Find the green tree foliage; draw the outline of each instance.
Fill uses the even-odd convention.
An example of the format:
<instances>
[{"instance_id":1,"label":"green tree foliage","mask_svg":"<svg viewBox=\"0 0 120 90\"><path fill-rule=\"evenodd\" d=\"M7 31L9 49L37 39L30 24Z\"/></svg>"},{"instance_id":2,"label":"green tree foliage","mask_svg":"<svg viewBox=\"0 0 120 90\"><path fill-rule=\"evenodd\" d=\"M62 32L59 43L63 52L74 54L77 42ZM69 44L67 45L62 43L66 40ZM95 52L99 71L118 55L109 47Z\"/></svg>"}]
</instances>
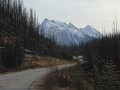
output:
<instances>
[{"instance_id":1,"label":"green tree foliage","mask_svg":"<svg viewBox=\"0 0 120 90\"><path fill-rule=\"evenodd\" d=\"M107 64L103 65L101 72L101 74L99 78L98 84L99 86L99 90L120 90L120 82L119 77L120 77L119 73L120 75L119 71L115 70L115 65L112 63L105 63Z\"/></svg>"},{"instance_id":2,"label":"green tree foliage","mask_svg":"<svg viewBox=\"0 0 120 90\"><path fill-rule=\"evenodd\" d=\"M111 62L107 62L105 63L104 63L101 69L101 73L99 73L95 65L93 69L93 70L91 74L91 75L93 78L93 82L95 86L95 89L98 90L119 90L120 88L120 79L119 81L120 75L119 76L120 73L117 69L116 71L116 66Z\"/></svg>"},{"instance_id":3,"label":"green tree foliage","mask_svg":"<svg viewBox=\"0 0 120 90\"><path fill-rule=\"evenodd\" d=\"M85 80L86 76L86 74L84 70L83 71L83 67L82 69L80 65L76 66L75 65L75 70L74 70L72 75L73 83L72 81L73 85L73 89L74 88L77 90L86 90L85 87L85 85L83 81Z\"/></svg>"}]
</instances>

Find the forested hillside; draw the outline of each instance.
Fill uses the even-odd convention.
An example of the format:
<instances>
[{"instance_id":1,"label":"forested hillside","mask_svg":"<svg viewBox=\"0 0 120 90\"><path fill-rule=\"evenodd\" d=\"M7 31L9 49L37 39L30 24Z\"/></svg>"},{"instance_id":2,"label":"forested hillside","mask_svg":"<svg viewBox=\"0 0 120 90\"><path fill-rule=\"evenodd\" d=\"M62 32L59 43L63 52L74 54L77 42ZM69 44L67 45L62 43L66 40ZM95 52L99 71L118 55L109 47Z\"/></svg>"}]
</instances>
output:
<instances>
[{"instance_id":1,"label":"forested hillside","mask_svg":"<svg viewBox=\"0 0 120 90\"><path fill-rule=\"evenodd\" d=\"M107 35L99 39L95 39L86 43L82 43L79 48L79 52L80 50L83 56L84 56L84 60L86 60L86 62L85 69L83 70L87 71L88 75L88 77L89 77L91 81L94 85L95 90L119 90L120 88L120 54L119 56L120 52L120 35L119 33L115 31L115 33Z\"/></svg>"},{"instance_id":2,"label":"forested hillside","mask_svg":"<svg viewBox=\"0 0 120 90\"><path fill-rule=\"evenodd\" d=\"M36 15L32 10L32 8L29 13L26 9L26 8L23 7L23 3L18 0L0 0L0 23L1 35L4 35L5 38L1 40L1 46L6 44L8 42L7 37L12 37L10 38L9 38L11 42L14 42L16 40L20 42L23 47L29 49L34 50L38 49L39 46L40 48L40 40L41 42L39 32L37 28L38 24ZM6 43L5 41L6 39Z\"/></svg>"},{"instance_id":3,"label":"forested hillside","mask_svg":"<svg viewBox=\"0 0 120 90\"><path fill-rule=\"evenodd\" d=\"M23 59L23 57L26 49L27 50L32 51L33 54L44 55L61 58L66 58L66 59L70 58L70 55L67 53L69 49L65 46L61 46L57 45L57 44L52 38L50 39L45 38L43 34L39 30L38 24L39 25L37 17L35 12L34 12L31 8L29 12L24 6L22 1L20 0L0 0L0 38L1 56L2 60L0 60L0 61L2 65L0 66L7 67L17 67L21 66Z\"/></svg>"}]
</instances>

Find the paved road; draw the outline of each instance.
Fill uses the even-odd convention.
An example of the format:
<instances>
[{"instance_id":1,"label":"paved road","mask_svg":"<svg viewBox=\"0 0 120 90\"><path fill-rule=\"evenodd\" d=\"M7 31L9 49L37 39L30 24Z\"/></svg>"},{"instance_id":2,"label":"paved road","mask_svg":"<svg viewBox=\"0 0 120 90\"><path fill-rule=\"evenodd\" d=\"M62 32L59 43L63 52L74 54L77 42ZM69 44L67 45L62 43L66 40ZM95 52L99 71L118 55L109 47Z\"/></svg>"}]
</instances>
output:
<instances>
[{"instance_id":1,"label":"paved road","mask_svg":"<svg viewBox=\"0 0 120 90\"><path fill-rule=\"evenodd\" d=\"M39 68L41 69L36 69L28 70L20 72L12 73L4 75L1 75L0 78L0 90L31 90L29 89L32 83L36 80L40 78L42 78L42 76L43 76L49 72L49 69L47 68ZM70 67L68 66L72 66L75 64L70 64L72 65L65 65L59 66L59 68ZM33 88L32 90L34 90Z\"/></svg>"}]
</instances>

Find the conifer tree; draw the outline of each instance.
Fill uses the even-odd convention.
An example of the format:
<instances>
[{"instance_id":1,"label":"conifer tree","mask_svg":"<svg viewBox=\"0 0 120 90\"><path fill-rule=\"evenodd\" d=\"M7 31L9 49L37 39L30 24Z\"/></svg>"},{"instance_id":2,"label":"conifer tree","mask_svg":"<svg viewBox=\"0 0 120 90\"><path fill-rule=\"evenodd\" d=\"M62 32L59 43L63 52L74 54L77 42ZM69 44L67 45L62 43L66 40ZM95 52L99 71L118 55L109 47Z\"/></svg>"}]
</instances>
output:
<instances>
[{"instance_id":1,"label":"conifer tree","mask_svg":"<svg viewBox=\"0 0 120 90\"><path fill-rule=\"evenodd\" d=\"M107 62L107 63L103 65L100 77L99 78L99 82L98 80L99 86L99 90L120 90L120 79L119 81L120 76L120 72L116 70L115 69L115 65L113 63L109 62Z\"/></svg>"}]
</instances>

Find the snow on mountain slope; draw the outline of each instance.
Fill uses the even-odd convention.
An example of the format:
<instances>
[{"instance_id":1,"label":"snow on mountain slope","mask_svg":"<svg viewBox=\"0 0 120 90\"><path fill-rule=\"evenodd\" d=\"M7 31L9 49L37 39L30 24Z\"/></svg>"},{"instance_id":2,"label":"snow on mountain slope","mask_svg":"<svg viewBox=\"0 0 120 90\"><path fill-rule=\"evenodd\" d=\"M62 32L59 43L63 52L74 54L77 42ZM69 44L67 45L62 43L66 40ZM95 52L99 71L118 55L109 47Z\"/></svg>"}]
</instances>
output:
<instances>
[{"instance_id":1,"label":"snow on mountain slope","mask_svg":"<svg viewBox=\"0 0 120 90\"><path fill-rule=\"evenodd\" d=\"M85 28L81 28L80 31L81 32L91 37L97 38L102 35L101 33L89 25L88 24Z\"/></svg>"},{"instance_id":2,"label":"snow on mountain slope","mask_svg":"<svg viewBox=\"0 0 120 90\"><path fill-rule=\"evenodd\" d=\"M78 44L83 41L87 39L88 38L97 38L102 35L101 33L89 25L88 25L84 28L78 29L80 28L75 27L72 23L66 24L66 23L55 20L53 20L43 19L45 20L41 23L40 28L40 32L41 30L44 34L46 38L53 38L53 36L55 40L61 45L65 45Z\"/></svg>"}]
</instances>

